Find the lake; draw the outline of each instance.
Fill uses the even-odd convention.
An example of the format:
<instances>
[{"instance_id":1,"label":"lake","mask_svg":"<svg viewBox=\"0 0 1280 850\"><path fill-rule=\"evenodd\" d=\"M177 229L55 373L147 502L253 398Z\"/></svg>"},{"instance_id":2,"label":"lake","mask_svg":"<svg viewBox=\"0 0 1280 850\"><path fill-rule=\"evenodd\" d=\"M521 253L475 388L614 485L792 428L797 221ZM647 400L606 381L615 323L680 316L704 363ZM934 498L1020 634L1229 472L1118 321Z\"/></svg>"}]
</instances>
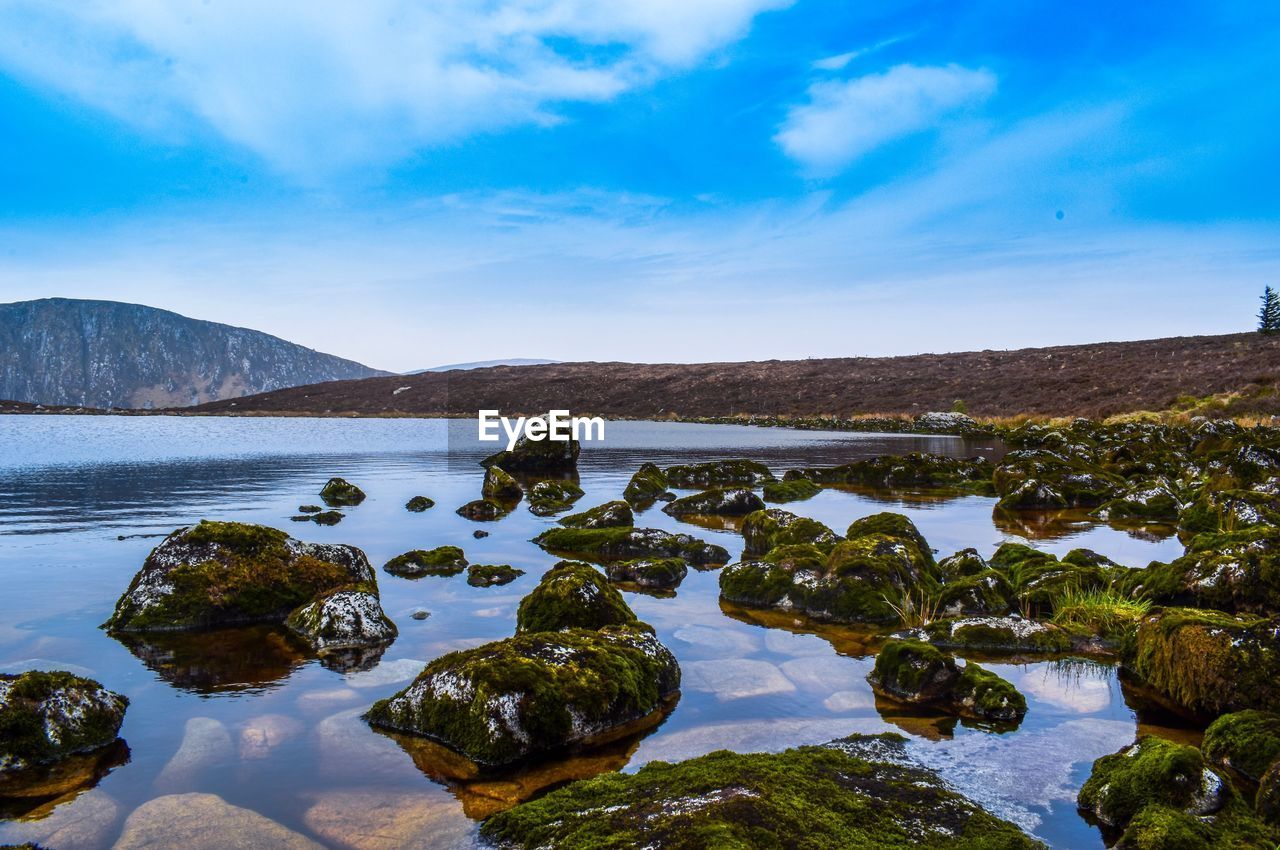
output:
<instances>
[{"instance_id":1,"label":"lake","mask_svg":"<svg viewBox=\"0 0 1280 850\"><path fill-rule=\"evenodd\" d=\"M529 541L556 521L519 508L499 522L473 523L453 511L479 495L482 457L501 447L477 442L471 420L0 416L0 672L61 668L92 677L132 700L121 733L128 758L88 791L38 806L0 807L0 843L33 840L51 848L111 848L131 811L157 797L195 792L215 795L331 848L475 847L477 816L550 781L728 749L757 752L887 729L910 735L912 753L963 792L1058 848L1101 848L1099 833L1077 814L1074 801L1093 760L1133 741L1139 729L1194 740L1195 731L1131 709L1112 665L1095 661L982 662L1024 692L1030 709L1018 730L998 734L936 718L880 713L867 681L876 641L864 630L828 627L721 606L716 572L692 570L673 598L625 593L628 602L678 657L684 676L680 702L657 730L563 764L462 788L438 783L428 757L368 727L359 716L372 702L397 692L435 656L512 634L517 603L556 560ZM401 634L370 670L331 670L269 627L121 643L99 628L160 535L204 518L267 524L309 541L347 543L363 548L376 568L407 549L460 545L472 563L509 563L527 574L505 587L474 588L462 577L407 580L378 571L383 604ZM992 441L670 423L610 422L603 444L585 443L579 465L584 509L618 497L634 470L646 460L664 465L742 456L765 461L778 475L794 466L834 465L864 457L920 451L961 456L1000 454ZM1004 541L1022 535L1054 554L1085 546L1132 567L1179 556L1183 548L1166 530L1113 528L1072 514L1014 523L992 521L993 497L830 490L784 508L823 521L839 532L859 517L890 509L910 516L940 556L971 546L987 557ZM332 475L362 486L369 498L335 527L289 521ZM678 522L654 507L638 515L636 525L686 531L741 553L739 534ZM403 503L421 493L438 503L424 514L407 513Z\"/></svg>"}]
</instances>

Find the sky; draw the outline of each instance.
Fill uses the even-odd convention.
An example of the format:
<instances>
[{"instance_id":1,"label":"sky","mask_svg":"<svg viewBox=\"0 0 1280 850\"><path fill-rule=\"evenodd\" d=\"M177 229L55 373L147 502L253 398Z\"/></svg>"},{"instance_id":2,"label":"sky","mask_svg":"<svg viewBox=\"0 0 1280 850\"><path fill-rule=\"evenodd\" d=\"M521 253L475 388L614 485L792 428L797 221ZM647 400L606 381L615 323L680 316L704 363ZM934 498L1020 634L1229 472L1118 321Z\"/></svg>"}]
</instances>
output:
<instances>
[{"instance_id":1,"label":"sky","mask_svg":"<svg viewBox=\"0 0 1280 850\"><path fill-rule=\"evenodd\" d=\"M678 362L905 354L1248 331L1263 285L1280 283L1280 5L1254 2L826 2L822 0L480 0L472 1L0 0L0 302L55 296L129 301L259 330L390 371L507 357Z\"/></svg>"}]
</instances>

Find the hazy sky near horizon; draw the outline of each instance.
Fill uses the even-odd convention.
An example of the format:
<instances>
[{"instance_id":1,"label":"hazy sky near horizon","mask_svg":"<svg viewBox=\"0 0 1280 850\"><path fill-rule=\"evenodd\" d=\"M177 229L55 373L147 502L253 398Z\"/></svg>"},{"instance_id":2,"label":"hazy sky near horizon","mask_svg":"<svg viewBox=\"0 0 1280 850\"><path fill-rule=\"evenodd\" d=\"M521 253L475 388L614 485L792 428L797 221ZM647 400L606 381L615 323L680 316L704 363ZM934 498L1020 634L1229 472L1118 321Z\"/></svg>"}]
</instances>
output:
<instances>
[{"instance_id":1,"label":"hazy sky near horizon","mask_svg":"<svg viewBox=\"0 0 1280 850\"><path fill-rule=\"evenodd\" d=\"M690 361L873 355L1023 346L1249 330L1263 284L1280 285L1280 5L1249 2L820 2L816 0L495 0L433 3L200 0L0 0L0 302L57 296L133 301L256 329L389 370L510 356L579 360Z\"/></svg>"}]
</instances>

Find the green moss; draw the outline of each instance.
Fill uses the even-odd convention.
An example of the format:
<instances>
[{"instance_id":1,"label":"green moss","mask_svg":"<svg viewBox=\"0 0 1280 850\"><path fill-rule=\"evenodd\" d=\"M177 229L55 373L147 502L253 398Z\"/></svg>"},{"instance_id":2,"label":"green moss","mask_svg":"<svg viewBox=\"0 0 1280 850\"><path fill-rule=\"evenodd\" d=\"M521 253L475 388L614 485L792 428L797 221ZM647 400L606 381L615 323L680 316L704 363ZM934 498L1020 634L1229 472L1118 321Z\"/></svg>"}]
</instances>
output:
<instances>
[{"instance_id":1,"label":"green moss","mask_svg":"<svg viewBox=\"0 0 1280 850\"><path fill-rule=\"evenodd\" d=\"M695 515L704 515L743 516L764 508L764 502L749 489L742 488L736 489L715 488L675 499L663 508L663 512L676 517Z\"/></svg>"},{"instance_id":2,"label":"green moss","mask_svg":"<svg viewBox=\"0 0 1280 850\"><path fill-rule=\"evenodd\" d=\"M504 504L490 499L478 499L465 504L456 510L457 514L473 521L495 521L507 515L511 509L508 504Z\"/></svg>"},{"instance_id":3,"label":"green moss","mask_svg":"<svg viewBox=\"0 0 1280 850\"><path fill-rule=\"evenodd\" d=\"M301 505L298 509L299 513L304 514L313 514L322 512L323 508L317 505Z\"/></svg>"},{"instance_id":4,"label":"green moss","mask_svg":"<svg viewBox=\"0 0 1280 850\"><path fill-rule=\"evenodd\" d=\"M765 501L779 503L807 500L818 494L823 489L820 485L806 478L794 478L781 481L771 481L764 484L763 489L763 496Z\"/></svg>"},{"instance_id":5,"label":"green moss","mask_svg":"<svg viewBox=\"0 0 1280 850\"><path fill-rule=\"evenodd\" d=\"M1280 827L1280 759L1277 759L1264 774L1261 779L1255 802L1255 809L1259 817L1266 823L1276 827Z\"/></svg>"},{"instance_id":6,"label":"green moss","mask_svg":"<svg viewBox=\"0 0 1280 850\"><path fill-rule=\"evenodd\" d=\"M447 654L430 663L411 685L392 698L376 702L366 716L374 726L428 736L484 765L506 765L536 753L552 750L579 739L590 730L608 729L652 714L679 686L679 669L673 656L640 626L630 625L593 630L573 629L561 632L530 632L468 650Z\"/></svg>"},{"instance_id":7,"label":"green moss","mask_svg":"<svg viewBox=\"0 0 1280 850\"><path fill-rule=\"evenodd\" d=\"M743 520L742 532L744 539L744 557L754 557L762 555L777 547L798 544L812 544L827 553L842 539L821 522L776 508L751 512Z\"/></svg>"},{"instance_id":8,"label":"green moss","mask_svg":"<svg viewBox=\"0 0 1280 850\"><path fill-rule=\"evenodd\" d=\"M319 525L328 526L332 526L337 524L344 518L344 514L335 510L329 510L314 514L310 516L311 521Z\"/></svg>"},{"instance_id":9,"label":"green moss","mask_svg":"<svg viewBox=\"0 0 1280 850\"><path fill-rule=\"evenodd\" d=\"M1006 723L1020 720L1028 712L1024 696L1009 682L973 662L967 662L952 691L952 701L962 715L993 722Z\"/></svg>"},{"instance_id":10,"label":"green moss","mask_svg":"<svg viewBox=\"0 0 1280 850\"><path fill-rule=\"evenodd\" d=\"M932 550L923 536L909 518L901 514L889 512L883 512L856 520L850 524L845 535L849 540L871 535L880 535L910 542L914 545L916 551L911 556L918 564L931 570L936 566Z\"/></svg>"},{"instance_id":11,"label":"green moss","mask_svg":"<svg viewBox=\"0 0 1280 850\"><path fill-rule=\"evenodd\" d=\"M674 850L848 850L1033 850L1044 846L951 790L932 772L906 764L902 738L889 735L854 739L823 747L804 747L775 754L743 754L721 751L680 763L650 762L634 774L608 773L573 784L489 818L480 830L483 837L504 847L529 848L557 847L561 850L606 850L657 846Z\"/></svg>"},{"instance_id":12,"label":"green moss","mask_svg":"<svg viewBox=\"0 0 1280 850\"><path fill-rule=\"evenodd\" d=\"M486 467L498 466L510 472L547 474L572 472L576 470L576 464L581 448L580 442L574 438L567 441L546 439L531 440L521 435L512 450L499 452L480 462Z\"/></svg>"},{"instance_id":13,"label":"green moss","mask_svg":"<svg viewBox=\"0 0 1280 850\"><path fill-rule=\"evenodd\" d=\"M667 468L664 473L668 486L683 488L704 488L731 485L755 485L774 480L774 476L765 464L747 459L728 459L688 465L678 465Z\"/></svg>"},{"instance_id":14,"label":"green moss","mask_svg":"<svg viewBox=\"0 0 1280 850\"><path fill-rule=\"evenodd\" d=\"M1226 714L1219 718L1206 730L1202 749L1206 758L1222 766L1232 768L1255 782L1259 781L1273 761L1280 757L1280 715L1265 711L1247 710Z\"/></svg>"},{"instance_id":15,"label":"green moss","mask_svg":"<svg viewBox=\"0 0 1280 850\"><path fill-rule=\"evenodd\" d=\"M456 546L442 546L429 550L413 550L394 557L385 564L384 568L387 572L397 576L413 578L424 576L453 576L462 572L468 566L463 550Z\"/></svg>"},{"instance_id":16,"label":"green moss","mask_svg":"<svg viewBox=\"0 0 1280 850\"><path fill-rule=\"evenodd\" d=\"M530 488L528 495L531 513L541 516L549 516L569 508L585 494L582 488L570 481L560 479L539 481Z\"/></svg>"},{"instance_id":17,"label":"green moss","mask_svg":"<svg viewBox=\"0 0 1280 850\"><path fill-rule=\"evenodd\" d=\"M467 569L467 583L472 586L484 587L505 585L524 575L525 571L505 564L499 565L484 565L472 564Z\"/></svg>"},{"instance_id":18,"label":"green moss","mask_svg":"<svg viewBox=\"0 0 1280 850\"><path fill-rule=\"evenodd\" d=\"M987 561L974 548L967 548L943 559L938 562L938 571L941 578L945 581L953 581L968 576L972 576L986 572L991 569Z\"/></svg>"},{"instance_id":19,"label":"green moss","mask_svg":"<svg viewBox=\"0 0 1280 850\"><path fill-rule=\"evenodd\" d=\"M405 506L406 510L413 512L423 512L435 506L435 501L425 496L419 495L409 499Z\"/></svg>"},{"instance_id":20,"label":"green moss","mask_svg":"<svg viewBox=\"0 0 1280 850\"><path fill-rule=\"evenodd\" d=\"M632 477L624 490L623 498L633 506L642 507L650 505L668 490L668 483L665 475L659 467L652 463L644 463Z\"/></svg>"},{"instance_id":21,"label":"green moss","mask_svg":"<svg viewBox=\"0 0 1280 850\"><path fill-rule=\"evenodd\" d=\"M785 479L808 478L826 484L840 484L882 488L947 488L979 493L989 492L993 467L981 459L962 459L930 454L910 453L903 456L889 455L857 461L837 467L799 469L788 472Z\"/></svg>"},{"instance_id":22,"label":"green moss","mask_svg":"<svg viewBox=\"0 0 1280 850\"><path fill-rule=\"evenodd\" d=\"M98 682L63 671L32 671L19 674L0 674L0 763L4 777L28 768L52 764L70 755L98 749L115 740L129 702L126 697L106 690Z\"/></svg>"},{"instance_id":23,"label":"green moss","mask_svg":"<svg viewBox=\"0 0 1280 850\"><path fill-rule=\"evenodd\" d=\"M1015 592L1003 574L996 570L989 569L984 572L960 577L942 584L934 600L937 611L944 616L970 616L1001 615L1007 613L1015 603Z\"/></svg>"},{"instance_id":24,"label":"green moss","mask_svg":"<svg viewBox=\"0 0 1280 850\"><path fill-rule=\"evenodd\" d=\"M321 498L329 507L356 506L363 502L366 497L365 493L357 486L341 478L336 477L330 479L324 486L320 492Z\"/></svg>"},{"instance_id":25,"label":"green moss","mask_svg":"<svg viewBox=\"0 0 1280 850\"><path fill-rule=\"evenodd\" d=\"M1104 824L1123 828L1143 809L1154 804L1185 811L1199 804L1207 783L1215 783L1198 749L1155 737L1145 737L1118 753L1102 757L1094 762L1091 774L1079 793L1078 802L1081 808L1091 812ZM1216 780L1227 794L1230 788L1220 781Z\"/></svg>"},{"instance_id":26,"label":"green moss","mask_svg":"<svg viewBox=\"0 0 1280 850\"><path fill-rule=\"evenodd\" d=\"M533 540L548 551L605 562L650 557L680 557L697 566L707 566L726 563L729 553L722 547L704 542L685 534L674 534L656 529L614 528L555 528L547 530Z\"/></svg>"},{"instance_id":27,"label":"green moss","mask_svg":"<svg viewBox=\"0 0 1280 850\"><path fill-rule=\"evenodd\" d=\"M655 559L638 559L607 564L606 570L609 580L618 583L652 589L670 589L678 587L687 574L688 569L684 560L677 558L657 558Z\"/></svg>"},{"instance_id":28,"label":"green moss","mask_svg":"<svg viewBox=\"0 0 1280 850\"><path fill-rule=\"evenodd\" d=\"M1199 534L1190 541L1187 554L1167 564L1154 563L1134 578L1143 593L1155 601L1168 605L1186 605L1235 612L1267 615L1280 613L1280 529L1266 526L1257 526L1237 531Z\"/></svg>"},{"instance_id":29,"label":"green moss","mask_svg":"<svg viewBox=\"0 0 1280 850\"><path fill-rule=\"evenodd\" d=\"M571 561L561 561L544 574L537 587L521 601L517 614L517 632L557 631L568 628L598 629L610 625L620 625L634 622L636 617L621 595L600 572L588 564Z\"/></svg>"},{"instance_id":30,"label":"green moss","mask_svg":"<svg viewBox=\"0 0 1280 850\"><path fill-rule=\"evenodd\" d=\"M508 500L512 501L519 500L523 495L523 491L518 482L509 474L498 466L489 466L485 473L482 485L481 492L483 498L498 501Z\"/></svg>"},{"instance_id":31,"label":"green moss","mask_svg":"<svg viewBox=\"0 0 1280 850\"><path fill-rule=\"evenodd\" d=\"M634 525L634 515L630 504L625 501L610 501L585 511L564 517L559 521L561 525L571 528L628 528Z\"/></svg>"},{"instance_id":32,"label":"green moss","mask_svg":"<svg viewBox=\"0 0 1280 850\"><path fill-rule=\"evenodd\" d=\"M936 646L1000 652L1038 652L1055 653L1066 652L1072 648L1072 640L1067 632L1049 624L1010 618L968 618L959 620L939 620L926 625L925 632Z\"/></svg>"},{"instance_id":33,"label":"green moss","mask_svg":"<svg viewBox=\"0 0 1280 850\"><path fill-rule=\"evenodd\" d=\"M1218 490L1206 485L1197 497L1181 511L1177 518L1180 533L1186 536L1236 531L1259 524L1274 526L1280 523L1280 499L1276 495L1244 489L1232 489Z\"/></svg>"},{"instance_id":34,"label":"green moss","mask_svg":"<svg viewBox=\"0 0 1280 850\"><path fill-rule=\"evenodd\" d=\"M876 692L900 701L918 703L930 703L949 700L952 690L961 675L953 657L930 644L916 640L891 640L886 642L877 655L874 668L868 679Z\"/></svg>"}]
</instances>

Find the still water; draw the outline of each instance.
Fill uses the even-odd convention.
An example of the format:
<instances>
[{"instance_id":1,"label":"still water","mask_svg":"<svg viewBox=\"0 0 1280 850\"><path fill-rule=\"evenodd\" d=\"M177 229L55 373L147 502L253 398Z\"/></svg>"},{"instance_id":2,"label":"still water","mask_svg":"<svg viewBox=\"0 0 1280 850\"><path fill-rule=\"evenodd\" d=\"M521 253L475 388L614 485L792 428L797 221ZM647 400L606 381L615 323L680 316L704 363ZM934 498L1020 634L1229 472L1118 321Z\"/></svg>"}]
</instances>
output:
<instances>
[{"instance_id":1,"label":"still water","mask_svg":"<svg viewBox=\"0 0 1280 850\"><path fill-rule=\"evenodd\" d=\"M33 840L51 848L112 848L131 813L152 799L197 791L258 814L322 846L335 848L470 847L477 843L474 817L547 782L609 769L633 770L651 759L679 760L719 749L776 750L862 732L898 731L911 737L913 753L964 792L1058 848L1102 848L1097 832L1077 815L1073 799L1093 760L1134 740L1141 720L1126 703L1113 666L1094 662L983 663L1020 687L1031 709L1018 730L999 734L931 718L882 716L866 681L876 644L867 634L721 607L716 573L692 570L673 598L626 593L628 602L678 657L685 678L680 702L659 729L573 763L463 788L434 782L428 763L359 719L370 704L403 688L428 660L513 633L516 604L556 560L528 541L556 519L535 517L522 507L498 522L477 524L457 516L452 509L478 496L483 471L476 461L497 447L476 442L471 421L127 417L0 416L0 672L63 668L95 678L132 701L120 736L128 743L129 758L88 791L30 809L0 808L0 843ZM160 535L203 518L263 523L311 541L351 543L363 549L376 567L405 550L458 544L472 563L510 563L528 574L505 587L473 588L461 577L408 580L379 573L382 604L401 632L373 669L348 673L327 668L269 628L123 645L98 629ZM583 445L579 510L619 497L635 467L743 456L765 461L776 471L911 451L991 457L1001 449L988 441L664 423L609 423L605 443ZM992 520L993 498L826 490L811 500L784 506L842 531L854 519L888 509L907 514L941 555L972 546L988 557L1003 540L1022 535L1055 554L1085 545L1132 567L1182 554L1177 540L1158 530L1122 530L1068 515L1031 523ZM288 521L335 474L361 485L369 497L334 528ZM654 508L638 516L637 525L692 532L740 554L743 541L730 529L695 528ZM419 493L437 501L425 514L408 513L402 505ZM1166 719L1143 717L1144 731L1181 735ZM207 828L230 835L245 818L211 818ZM425 621L409 617L419 607L431 612Z\"/></svg>"}]
</instances>

